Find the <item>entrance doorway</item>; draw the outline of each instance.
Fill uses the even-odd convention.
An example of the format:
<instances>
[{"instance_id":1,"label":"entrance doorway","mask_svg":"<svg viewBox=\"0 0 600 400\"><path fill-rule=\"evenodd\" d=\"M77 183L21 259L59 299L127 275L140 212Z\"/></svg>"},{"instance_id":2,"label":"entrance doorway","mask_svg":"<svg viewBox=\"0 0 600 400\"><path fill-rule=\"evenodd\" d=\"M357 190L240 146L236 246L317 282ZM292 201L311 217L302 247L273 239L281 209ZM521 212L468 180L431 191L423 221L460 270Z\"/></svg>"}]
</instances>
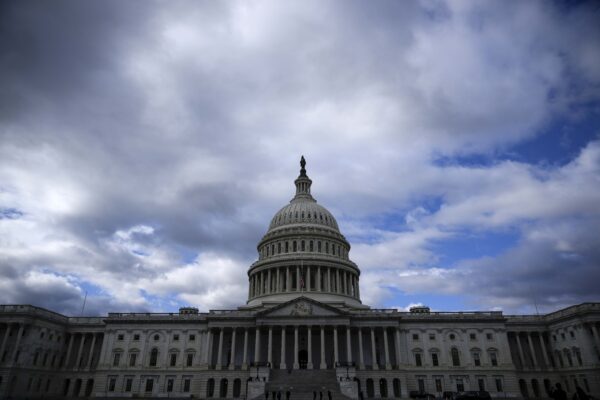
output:
<instances>
[{"instance_id":1,"label":"entrance doorway","mask_svg":"<svg viewBox=\"0 0 600 400\"><path fill-rule=\"evenodd\" d=\"M305 350L300 350L298 354L299 365L300 369L305 369L307 368L308 358L308 352Z\"/></svg>"}]
</instances>

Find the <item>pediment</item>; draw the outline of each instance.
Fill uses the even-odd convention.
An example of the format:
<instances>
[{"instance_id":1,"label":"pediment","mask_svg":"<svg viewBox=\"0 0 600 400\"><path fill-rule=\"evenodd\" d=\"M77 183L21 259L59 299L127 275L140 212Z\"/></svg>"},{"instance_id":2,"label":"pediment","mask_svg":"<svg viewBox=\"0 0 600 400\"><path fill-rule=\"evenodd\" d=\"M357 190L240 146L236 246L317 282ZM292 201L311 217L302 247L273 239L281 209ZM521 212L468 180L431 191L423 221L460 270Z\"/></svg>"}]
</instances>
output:
<instances>
[{"instance_id":1,"label":"pediment","mask_svg":"<svg viewBox=\"0 0 600 400\"><path fill-rule=\"evenodd\" d=\"M270 309L262 311L260 314L261 317L325 317L346 316L346 313L336 308L309 298L301 297L276 306Z\"/></svg>"}]
</instances>

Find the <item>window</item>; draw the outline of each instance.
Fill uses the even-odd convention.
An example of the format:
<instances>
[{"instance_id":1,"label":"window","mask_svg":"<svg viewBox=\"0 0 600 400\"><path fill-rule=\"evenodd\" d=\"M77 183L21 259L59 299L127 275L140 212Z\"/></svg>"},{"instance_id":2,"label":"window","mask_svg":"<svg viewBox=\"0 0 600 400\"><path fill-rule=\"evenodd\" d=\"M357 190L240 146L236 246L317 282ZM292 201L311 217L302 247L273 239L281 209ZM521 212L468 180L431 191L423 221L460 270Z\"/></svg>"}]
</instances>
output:
<instances>
[{"instance_id":1,"label":"window","mask_svg":"<svg viewBox=\"0 0 600 400\"><path fill-rule=\"evenodd\" d=\"M309 243L309 251L312 252L314 251L314 242L311 240Z\"/></svg>"},{"instance_id":2,"label":"window","mask_svg":"<svg viewBox=\"0 0 600 400\"><path fill-rule=\"evenodd\" d=\"M192 379L186 378L183 382L183 392L190 392L191 380Z\"/></svg>"},{"instance_id":3,"label":"window","mask_svg":"<svg viewBox=\"0 0 600 400\"><path fill-rule=\"evenodd\" d=\"M561 333L561 339L564 340L565 340L565 334L563 333Z\"/></svg>"},{"instance_id":4,"label":"window","mask_svg":"<svg viewBox=\"0 0 600 400\"><path fill-rule=\"evenodd\" d=\"M127 392L131 392L132 387L132 383L133 379L131 378L126 378L124 391Z\"/></svg>"},{"instance_id":5,"label":"window","mask_svg":"<svg viewBox=\"0 0 600 400\"><path fill-rule=\"evenodd\" d=\"M457 349L456 348L452 348L451 353L452 362L453 366L460 366L460 362L459 353Z\"/></svg>"},{"instance_id":6,"label":"window","mask_svg":"<svg viewBox=\"0 0 600 400\"><path fill-rule=\"evenodd\" d=\"M282 251L282 249L281 242L278 242L277 249L278 249L277 252L279 255Z\"/></svg>"},{"instance_id":7,"label":"window","mask_svg":"<svg viewBox=\"0 0 600 400\"><path fill-rule=\"evenodd\" d=\"M485 382L483 378L478 378L478 385L479 391L485 391Z\"/></svg>"},{"instance_id":8,"label":"window","mask_svg":"<svg viewBox=\"0 0 600 400\"><path fill-rule=\"evenodd\" d=\"M317 251L320 252L322 251L321 246L321 241L318 241L317 244Z\"/></svg>"},{"instance_id":9,"label":"window","mask_svg":"<svg viewBox=\"0 0 600 400\"><path fill-rule=\"evenodd\" d=\"M285 253L288 253L289 251L289 242L286 241L285 244Z\"/></svg>"},{"instance_id":10,"label":"window","mask_svg":"<svg viewBox=\"0 0 600 400\"><path fill-rule=\"evenodd\" d=\"M176 365L177 355L176 353L172 353L170 356L170 366L174 366Z\"/></svg>"},{"instance_id":11,"label":"window","mask_svg":"<svg viewBox=\"0 0 600 400\"><path fill-rule=\"evenodd\" d=\"M301 251L303 251L304 253L305 249L305 242L303 239L301 242Z\"/></svg>"},{"instance_id":12,"label":"window","mask_svg":"<svg viewBox=\"0 0 600 400\"><path fill-rule=\"evenodd\" d=\"M554 341L555 341L556 343L557 339L556 335L552 335Z\"/></svg>"},{"instance_id":13,"label":"window","mask_svg":"<svg viewBox=\"0 0 600 400\"><path fill-rule=\"evenodd\" d=\"M424 393L425 391L425 383L423 378L419 378L418 381L418 388L420 393Z\"/></svg>"},{"instance_id":14,"label":"window","mask_svg":"<svg viewBox=\"0 0 600 400\"><path fill-rule=\"evenodd\" d=\"M179 334L174 334L173 339L175 341L179 341Z\"/></svg>"},{"instance_id":15,"label":"window","mask_svg":"<svg viewBox=\"0 0 600 400\"><path fill-rule=\"evenodd\" d=\"M148 392L152 392L153 390L153 379L148 379L146 380L145 391Z\"/></svg>"},{"instance_id":16,"label":"window","mask_svg":"<svg viewBox=\"0 0 600 400\"><path fill-rule=\"evenodd\" d=\"M476 340L476 334L474 333L470 333L469 338L470 336L470 340Z\"/></svg>"},{"instance_id":17,"label":"window","mask_svg":"<svg viewBox=\"0 0 600 400\"><path fill-rule=\"evenodd\" d=\"M122 341L124 340L124 335L122 334L118 334L117 339L117 340Z\"/></svg>"},{"instance_id":18,"label":"window","mask_svg":"<svg viewBox=\"0 0 600 400\"><path fill-rule=\"evenodd\" d=\"M575 335L573 331L568 332L570 333L570 337L573 339L575 339Z\"/></svg>"},{"instance_id":19,"label":"window","mask_svg":"<svg viewBox=\"0 0 600 400\"><path fill-rule=\"evenodd\" d=\"M139 341L140 339L140 335L138 334L134 334L133 336L133 340L135 341Z\"/></svg>"},{"instance_id":20,"label":"window","mask_svg":"<svg viewBox=\"0 0 600 400\"><path fill-rule=\"evenodd\" d=\"M491 333L486 333L486 339L489 340L493 340L493 334Z\"/></svg>"},{"instance_id":21,"label":"window","mask_svg":"<svg viewBox=\"0 0 600 400\"><path fill-rule=\"evenodd\" d=\"M434 341L436 339L435 334L429 334L429 340Z\"/></svg>"},{"instance_id":22,"label":"window","mask_svg":"<svg viewBox=\"0 0 600 400\"><path fill-rule=\"evenodd\" d=\"M166 391L168 392L172 392L173 390L174 383L174 379L170 378L168 379L167 380L167 385Z\"/></svg>"},{"instance_id":23,"label":"window","mask_svg":"<svg viewBox=\"0 0 600 400\"><path fill-rule=\"evenodd\" d=\"M440 393L441 392L443 391L442 382L440 378L436 378L435 381L436 392Z\"/></svg>"},{"instance_id":24,"label":"window","mask_svg":"<svg viewBox=\"0 0 600 400\"><path fill-rule=\"evenodd\" d=\"M195 341L195 334L190 334L189 337L189 341Z\"/></svg>"},{"instance_id":25,"label":"window","mask_svg":"<svg viewBox=\"0 0 600 400\"><path fill-rule=\"evenodd\" d=\"M438 354L436 353L432 353L431 355L432 361L432 365L435 366L439 366Z\"/></svg>"},{"instance_id":26,"label":"window","mask_svg":"<svg viewBox=\"0 0 600 400\"><path fill-rule=\"evenodd\" d=\"M457 392L463 392L465 391L464 386L463 379L456 379L456 384Z\"/></svg>"},{"instance_id":27,"label":"window","mask_svg":"<svg viewBox=\"0 0 600 400\"><path fill-rule=\"evenodd\" d=\"M480 354L479 352L475 352L473 353L473 357L474 365L477 366L481 366Z\"/></svg>"},{"instance_id":28,"label":"window","mask_svg":"<svg viewBox=\"0 0 600 400\"><path fill-rule=\"evenodd\" d=\"M114 354L113 362L113 366L117 367L118 366L119 366L121 354L122 353L118 352Z\"/></svg>"},{"instance_id":29,"label":"window","mask_svg":"<svg viewBox=\"0 0 600 400\"><path fill-rule=\"evenodd\" d=\"M454 335L453 333L449 335L449 337L451 340L455 340L456 337L455 334Z\"/></svg>"},{"instance_id":30,"label":"window","mask_svg":"<svg viewBox=\"0 0 600 400\"><path fill-rule=\"evenodd\" d=\"M496 366L498 365L497 354L494 352L492 352L488 355L490 355L490 359L491 363L492 366Z\"/></svg>"},{"instance_id":31,"label":"window","mask_svg":"<svg viewBox=\"0 0 600 400\"><path fill-rule=\"evenodd\" d=\"M579 365L580 366L582 366L583 365L581 355L581 353L579 349L575 349L574 351L576 356L577 361Z\"/></svg>"},{"instance_id":32,"label":"window","mask_svg":"<svg viewBox=\"0 0 600 400\"><path fill-rule=\"evenodd\" d=\"M136 353L131 353L130 355L129 362L129 366L133 367L134 366L136 365L137 355Z\"/></svg>"},{"instance_id":33,"label":"window","mask_svg":"<svg viewBox=\"0 0 600 400\"><path fill-rule=\"evenodd\" d=\"M413 334L412 337L414 341L418 341L419 339L419 335L417 334Z\"/></svg>"},{"instance_id":34,"label":"window","mask_svg":"<svg viewBox=\"0 0 600 400\"><path fill-rule=\"evenodd\" d=\"M108 391L110 392L114 392L115 390L116 383L116 379L115 377L111 377L110 379L109 377Z\"/></svg>"},{"instance_id":35,"label":"window","mask_svg":"<svg viewBox=\"0 0 600 400\"><path fill-rule=\"evenodd\" d=\"M297 252L297 242L295 241L293 241L293 252Z\"/></svg>"},{"instance_id":36,"label":"window","mask_svg":"<svg viewBox=\"0 0 600 400\"><path fill-rule=\"evenodd\" d=\"M496 391L499 392L503 392L503 387L501 378L497 378L495 379Z\"/></svg>"},{"instance_id":37,"label":"window","mask_svg":"<svg viewBox=\"0 0 600 400\"><path fill-rule=\"evenodd\" d=\"M187 367L192 366L193 362L194 353L188 353L187 356L186 365L189 366Z\"/></svg>"},{"instance_id":38,"label":"window","mask_svg":"<svg viewBox=\"0 0 600 400\"><path fill-rule=\"evenodd\" d=\"M158 350L156 349L152 349L150 357L150 360L149 365L152 366L156 366L157 362Z\"/></svg>"},{"instance_id":39,"label":"window","mask_svg":"<svg viewBox=\"0 0 600 400\"><path fill-rule=\"evenodd\" d=\"M210 378L207 382L207 388L206 386L207 396L208 398L212 398L214 395L215 382L213 378Z\"/></svg>"},{"instance_id":40,"label":"window","mask_svg":"<svg viewBox=\"0 0 600 400\"><path fill-rule=\"evenodd\" d=\"M155 342L156 341L159 341L160 337L158 334L155 334L153 338Z\"/></svg>"},{"instance_id":41,"label":"window","mask_svg":"<svg viewBox=\"0 0 600 400\"><path fill-rule=\"evenodd\" d=\"M415 362L416 366L422 366L422 361L421 354L419 353L415 353Z\"/></svg>"},{"instance_id":42,"label":"window","mask_svg":"<svg viewBox=\"0 0 600 400\"><path fill-rule=\"evenodd\" d=\"M37 351L34 355L33 361L33 365L35 366L37 365L38 357L39 359L39 354Z\"/></svg>"}]
</instances>

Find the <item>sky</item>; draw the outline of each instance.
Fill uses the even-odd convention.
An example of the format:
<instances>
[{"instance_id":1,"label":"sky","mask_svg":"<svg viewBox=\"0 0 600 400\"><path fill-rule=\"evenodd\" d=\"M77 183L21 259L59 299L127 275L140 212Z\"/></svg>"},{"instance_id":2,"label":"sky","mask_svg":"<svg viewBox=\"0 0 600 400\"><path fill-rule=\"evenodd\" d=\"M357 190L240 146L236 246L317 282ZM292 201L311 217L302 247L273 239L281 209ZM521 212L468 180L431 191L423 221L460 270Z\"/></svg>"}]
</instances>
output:
<instances>
[{"instance_id":1,"label":"sky","mask_svg":"<svg viewBox=\"0 0 600 400\"><path fill-rule=\"evenodd\" d=\"M31 304L74 316L136 311L172 312L185 305L205 310L235 308L247 301L247 269L257 258L256 247L273 215L292 198L301 155L305 155L314 197L336 216L341 230L351 244L350 258L359 265L362 302L373 307L407 308L418 303L437 311L502 310L507 314L544 313L581 302L600 301L600 5L596 2L554 1L230 1L226 2L166 1L7 1L0 2L0 304Z\"/></svg>"}]
</instances>

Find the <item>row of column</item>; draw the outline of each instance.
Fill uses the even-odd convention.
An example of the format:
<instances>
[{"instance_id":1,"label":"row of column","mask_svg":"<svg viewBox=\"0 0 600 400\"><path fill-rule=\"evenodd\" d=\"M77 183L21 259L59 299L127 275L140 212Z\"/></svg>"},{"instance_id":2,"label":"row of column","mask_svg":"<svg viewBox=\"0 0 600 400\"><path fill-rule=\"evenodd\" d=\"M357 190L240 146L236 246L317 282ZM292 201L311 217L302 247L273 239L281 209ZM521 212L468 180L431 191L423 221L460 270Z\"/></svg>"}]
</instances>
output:
<instances>
[{"instance_id":1,"label":"row of column","mask_svg":"<svg viewBox=\"0 0 600 400\"><path fill-rule=\"evenodd\" d=\"M357 275L351 272L339 268L309 265L305 266L297 266L275 267L254 273L250 277L249 292L249 298L275 293L302 291L332 292L360 298L358 279Z\"/></svg>"},{"instance_id":2,"label":"row of column","mask_svg":"<svg viewBox=\"0 0 600 400\"><path fill-rule=\"evenodd\" d=\"M307 352L306 369L314 368L312 356L313 352L312 331L316 328L320 333L319 337L320 343L320 360L319 369L327 369L325 349L325 326L321 325L315 328L310 325L307 326L293 326L293 361L289 360L294 370L301 367L299 357L299 328L305 328L307 332ZM260 328L245 328L243 334L242 370L248 368L249 331L254 329L254 363L267 363L273 367L273 340L274 327L270 325L268 329L267 344L267 360L261 360L261 341ZM229 351L229 369L235 369L236 342L237 329L232 328L231 346L228 350L224 348L225 328L217 328L218 333L209 330L206 340L206 345L209 350L207 357L209 364L213 357L212 352L211 340L218 339L216 364L214 369L223 369L224 351ZM353 364L352 352L353 346L352 339L352 328L332 326L333 340L333 362L335 366L341 362ZM358 328L358 365L359 369L365 369L365 355L363 343L363 329L367 329L370 334L370 342L372 369L379 370L377 352L375 328ZM277 330L280 335L280 369L287 369L286 350L286 327ZM386 369L392 369L388 332L387 328L383 328L384 356L384 363L382 367ZM338 328L346 332L346 360L340 360L340 344L338 338ZM395 327L394 336L395 359L399 361L400 335L400 329Z\"/></svg>"},{"instance_id":3,"label":"row of column","mask_svg":"<svg viewBox=\"0 0 600 400\"><path fill-rule=\"evenodd\" d=\"M74 349L74 345L76 337L79 337L79 344L78 342L76 357L72 366L76 370L82 369L85 370L89 370L92 366L97 348L97 343L102 344L102 333L72 333L70 336L64 363L64 368L69 368L71 363L70 363ZM83 360L84 350L85 350L84 346L87 341L91 341L87 353L87 357ZM97 358L95 361L99 361Z\"/></svg>"},{"instance_id":4,"label":"row of column","mask_svg":"<svg viewBox=\"0 0 600 400\"><path fill-rule=\"evenodd\" d=\"M16 360L19 349L25 328L26 328L25 324L19 323L18 322L16 330L12 324L8 324L0 345L0 361L4 358L4 362L10 365L14 364L17 360ZM8 353L5 358L5 351L7 351L7 345L8 339L14 329L16 333L16 340L11 352Z\"/></svg>"}]
</instances>

